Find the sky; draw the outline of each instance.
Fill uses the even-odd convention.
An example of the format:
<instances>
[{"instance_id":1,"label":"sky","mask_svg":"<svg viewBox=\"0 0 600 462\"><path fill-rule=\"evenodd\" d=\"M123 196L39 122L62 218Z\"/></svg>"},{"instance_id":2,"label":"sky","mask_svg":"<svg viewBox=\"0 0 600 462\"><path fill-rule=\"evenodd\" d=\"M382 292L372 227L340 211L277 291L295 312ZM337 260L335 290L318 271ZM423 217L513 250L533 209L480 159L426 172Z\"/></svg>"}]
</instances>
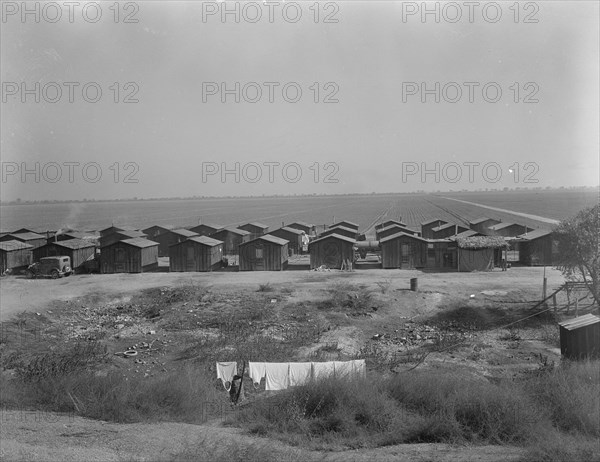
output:
<instances>
[{"instance_id":1,"label":"sky","mask_svg":"<svg viewBox=\"0 0 600 462\"><path fill-rule=\"evenodd\" d=\"M1 200L96 199L281 194L345 194L527 187L592 186L599 185L599 3L595 1L560 2L483 2L471 12L466 2L426 3L431 12L423 16L422 2L184 2L146 1L125 3L103 2L69 7L66 2L26 3L33 13L23 15L21 2L2 2L1 53L2 100L0 130L2 173ZM221 16L223 8L240 13Z\"/></svg>"}]
</instances>

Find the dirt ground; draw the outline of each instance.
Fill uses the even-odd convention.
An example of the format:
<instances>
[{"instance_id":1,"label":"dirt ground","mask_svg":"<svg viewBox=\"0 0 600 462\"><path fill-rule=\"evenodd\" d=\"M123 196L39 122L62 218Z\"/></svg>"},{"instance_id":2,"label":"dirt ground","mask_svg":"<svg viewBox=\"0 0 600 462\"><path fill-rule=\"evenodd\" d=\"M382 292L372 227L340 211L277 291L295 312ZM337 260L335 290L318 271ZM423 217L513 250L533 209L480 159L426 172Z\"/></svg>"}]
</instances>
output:
<instances>
[{"instance_id":1,"label":"dirt ground","mask_svg":"<svg viewBox=\"0 0 600 462\"><path fill-rule=\"evenodd\" d=\"M168 369L181 351L181 342L196 332L209 333L207 312L230 309L234 312L261 295L276 315L269 327L275 337L286 326L309 323L318 329L315 342L295 351L295 360L334 345L335 355L347 357L375 349L392 357L438 341L448 333L429 322L450 307L462 306L482 311L480 322L497 323L507 310L518 309L520 317L541 298L544 268L511 268L508 272L470 273L429 273L401 270L360 270L352 272L329 271L170 273L99 275L77 275L58 280L30 280L20 277L5 277L0 282L0 320L37 318L47 324L60 324L80 338L92 338L102 329L111 354L136 343L140 352L136 360L121 358L115 360L124 373L152 375ZM1 431L1 459L8 460L165 460L199 442L215 444L223 439L255 445L268 445L276 454L300 456L300 460L340 461L345 460L422 460L479 461L516 460L522 455L519 448L486 446L468 447L437 444L415 444L349 451L323 452L294 448L279 441L249 436L239 429L222 426L217 418L200 425L172 423L122 425L51 413L40 415L26 412L3 411ZM452 328L452 339L464 340L466 344L446 351L435 351L423 358L422 367L443 367L463 370L467 373L492 378L539 367L540 361L560 361L560 351L556 346L557 327L548 332L525 324L512 329L478 330L467 324ZM363 287L376 294L376 306L355 315L325 313L312 308L328 288L343 283ZM196 303L169 301L169 318L161 324L135 315L132 305L143 289L158 288L160 296L168 297L171 289L198 287L206 292ZM549 292L562 284L563 278L557 270L546 269ZM186 323L185 337L172 327L175 322ZM418 278L419 292L409 291L410 278ZM272 292L256 294L260 284L272 285ZM394 373L413 366L400 362ZM296 311L305 306L305 312Z\"/></svg>"}]
</instances>

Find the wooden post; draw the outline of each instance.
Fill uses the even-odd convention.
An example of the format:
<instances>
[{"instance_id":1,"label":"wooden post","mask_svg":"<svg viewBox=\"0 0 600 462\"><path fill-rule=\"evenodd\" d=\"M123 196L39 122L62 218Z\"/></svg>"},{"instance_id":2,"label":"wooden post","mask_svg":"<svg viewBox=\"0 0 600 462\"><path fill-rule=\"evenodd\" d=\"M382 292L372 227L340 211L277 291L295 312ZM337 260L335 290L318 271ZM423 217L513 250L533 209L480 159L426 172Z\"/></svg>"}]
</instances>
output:
<instances>
[{"instance_id":1,"label":"wooden post","mask_svg":"<svg viewBox=\"0 0 600 462\"><path fill-rule=\"evenodd\" d=\"M554 310L554 314L556 317L557 313L557 305L556 292L555 292L552 297Z\"/></svg>"},{"instance_id":2,"label":"wooden post","mask_svg":"<svg viewBox=\"0 0 600 462\"><path fill-rule=\"evenodd\" d=\"M567 314L569 314L570 310L570 289L568 285L569 284L566 284L567 302Z\"/></svg>"},{"instance_id":3,"label":"wooden post","mask_svg":"<svg viewBox=\"0 0 600 462\"><path fill-rule=\"evenodd\" d=\"M575 298L575 317L578 317L578 297L576 293Z\"/></svg>"},{"instance_id":4,"label":"wooden post","mask_svg":"<svg viewBox=\"0 0 600 462\"><path fill-rule=\"evenodd\" d=\"M547 279L548 278L544 277L543 282L543 291L542 298L545 299L546 299L547 295Z\"/></svg>"}]
</instances>

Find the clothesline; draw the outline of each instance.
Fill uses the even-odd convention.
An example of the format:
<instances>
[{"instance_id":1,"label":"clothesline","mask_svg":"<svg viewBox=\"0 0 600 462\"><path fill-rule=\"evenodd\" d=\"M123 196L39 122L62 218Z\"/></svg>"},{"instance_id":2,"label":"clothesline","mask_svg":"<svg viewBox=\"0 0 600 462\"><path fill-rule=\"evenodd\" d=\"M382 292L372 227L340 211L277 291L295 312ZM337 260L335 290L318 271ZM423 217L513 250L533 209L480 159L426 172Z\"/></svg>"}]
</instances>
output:
<instances>
[{"instance_id":1,"label":"clothesline","mask_svg":"<svg viewBox=\"0 0 600 462\"><path fill-rule=\"evenodd\" d=\"M303 385L313 380L329 377L365 378L366 374L366 368L365 359L360 360L317 362L286 362L282 363L248 362L248 374L256 387L265 377L265 390L272 391L286 389L291 386ZM224 386L228 391L233 377L238 374L237 367L237 362L217 362L217 378L222 380Z\"/></svg>"}]
</instances>

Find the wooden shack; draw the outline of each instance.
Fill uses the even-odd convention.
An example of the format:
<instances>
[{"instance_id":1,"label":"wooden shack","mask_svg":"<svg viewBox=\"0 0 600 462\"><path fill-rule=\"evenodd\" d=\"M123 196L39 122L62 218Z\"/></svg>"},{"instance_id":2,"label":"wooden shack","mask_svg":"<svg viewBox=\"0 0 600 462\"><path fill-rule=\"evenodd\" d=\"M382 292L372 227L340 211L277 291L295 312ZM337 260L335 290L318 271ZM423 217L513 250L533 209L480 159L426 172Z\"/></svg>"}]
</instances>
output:
<instances>
[{"instance_id":1,"label":"wooden shack","mask_svg":"<svg viewBox=\"0 0 600 462\"><path fill-rule=\"evenodd\" d=\"M139 273L156 269L158 265L158 243L147 239L138 237L117 241L101 248L101 252L100 256L102 273Z\"/></svg>"},{"instance_id":2,"label":"wooden shack","mask_svg":"<svg viewBox=\"0 0 600 462\"><path fill-rule=\"evenodd\" d=\"M337 234L331 234L319 238L309 243L310 263L311 270L324 265L328 268L340 269L344 260L354 261L354 246L356 242L354 239Z\"/></svg>"},{"instance_id":3,"label":"wooden shack","mask_svg":"<svg viewBox=\"0 0 600 462\"><path fill-rule=\"evenodd\" d=\"M442 271L456 270L457 266L457 243L449 239L427 239L427 255L426 268L428 269Z\"/></svg>"},{"instance_id":4,"label":"wooden shack","mask_svg":"<svg viewBox=\"0 0 600 462\"><path fill-rule=\"evenodd\" d=\"M483 235L489 234L488 227L501 223L501 221L487 217L481 217L469 222L469 226L471 230L475 231Z\"/></svg>"},{"instance_id":5,"label":"wooden shack","mask_svg":"<svg viewBox=\"0 0 600 462\"><path fill-rule=\"evenodd\" d=\"M502 236L476 236L471 237L458 238L456 241L458 249L458 271L466 272L477 271L489 271L493 270L500 258L498 254L510 246Z\"/></svg>"},{"instance_id":6,"label":"wooden shack","mask_svg":"<svg viewBox=\"0 0 600 462\"><path fill-rule=\"evenodd\" d=\"M0 241L0 272L3 273L8 270L13 270L28 267L32 262L32 253L33 247L32 245L16 240Z\"/></svg>"},{"instance_id":7,"label":"wooden shack","mask_svg":"<svg viewBox=\"0 0 600 462\"><path fill-rule=\"evenodd\" d=\"M523 234L527 232L527 227L519 224L506 222L502 222L488 227L488 234L492 236L513 237Z\"/></svg>"},{"instance_id":8,"label":"wooden shack","mask_svg":"<svg viewBox=\"0 0 600 462\"><path fill-rule=\"evenodd\" d=\"M583 315L585 316L578 317L559 323L561 351L562 356L567 359L577 360L584 359L594 359L600 357L600 317L590 314Z\"/></svg>"},{"instance_id":9,"label":"wooden shack","mask_svg":"<svg viewBox=\"0 0 600 462\"><path fill-rule=\"evenodd\" d=\"M190 230L198 235L203 236L210 236L215 233L224 229L224 226L212 223L203 223L205 224L200 224L190 228Z\"/></svg>"},{"instance_id":10,"label":"wooden shack","mask_svg":"<svg viewBox=\"0 0 600 462\"><path fill-rule=\"evenodd\" d=\"M169 246L169 267L171 272L209 272L218 269L222 266L223 250L223 243L207 236L193 236L186 240Z\"/></svg>"},{"instance_id":11,"label":"wooden shack","mask_svg":"<svg viewBox=\"0 0 600 462\"><path fill-rule=\"evenodd\" d=\"M239 249L239 271L281 271L286 269L288 264L288 241L271 235L264 235L252 240L240 244Z\"/></svg>"},{"instance_id":12,"label":"wooden shack","mask_svg":"<svg viewBox=\"0 0 600 462\"><path fill-rule=\"evenodd\" d=\"M269 231L269 226L258 222L254 222L250 223L247 223L243 225L237 227L238 229L246 231L250 233L249 239L252 240L258 237L265 235Z\"/></svg>"},{"instance_id":13,"label":"wooden shack","mask_svg":"<svg viewBox=\"0 0 600 462\"><path fill-rule=\"evenodd\" d=\"M375 225L375 229L378 230L394 225L405 228L407 227L407 224L401 221L397 220L387 220L382 222Z\"/></svg>"},{"instance_id":14,"label":"wooden shack","mask_svg":"<svg viewBox=\"0 0 600 462\"><path fill-rule=\"evenodd\" d=\"M435 228L447 223L448 222L438 219L434 219L421 223L421 237L428 239L434 238L432 231Z\"/></svg>"},{"instance_id":15,"label":"wooden shack","mask_svg":"<svg viewBox=\"0 0 600 462\"><path fill-rule=\"evenodd\" d=\"M31 245L34 249L41 246L45 245L47 242L47 238L46 236L31 232L25 232L21 233L11 233L0 237L0 242L3 242L15 240Z\"/></svg>"},{"instance_id":16,"label":"wooden shack","mask_svg":"<svg viewBox=\"0 0 600 462\"><path fill-rule=\"evenodd\" d=\"M300 254L302 247L302 237L304 232L298 229L287 227L283 227L272 231L268 234L289 241L288 248L291 254Z\"/></svg>"},{"instance_id":17,"label":"wooden shack","mask_svg":"<svg viewBox=\"0 0 600 462\"><path fill-rule=\"evenodd\" d=\"M406 227L395 224L391 224L387 226L376 230L376 239L380 240L386 237L402 232L413 235L419 235L420 232L410 229Z\"/></svg>"},{"instance_id":18,"label":"wooden shack","mask_svg":"<svg viewBox=\"0 0 600 462\"><path fill-rule=\"evenodd\" d=\"M53 256L69 256L71 260L71 266L73 270L77 270L82 264L95 255L97 246L95 241L87 239L70 239L56 242L51 242L34 250L33 251L33 260L37 262L42 258Z\"/></svg>"},{"instance_id":19,"label":"wooden shack","mask_svg":"<svg viewBox=\"0 0 600 462\"><path fill-rule=\"evenodd\" d=\"M146 235L142 231L136 230L116 230L108 234L100 235L100 238L98 240L100 247L104 247L115 242L127 239L138 238L146 238Z\"/></svg>"},{"instance_id":20,"label":"wooden shack","mask_svg":"<svg viewBox=\"0 0 600 462\"><path fill-rule=\"evenodd\" d=\"M119 231L138 231L140 230L136 228L131 226L121 225L117 225L112 225L106 228L99 230L100 238L102 238Z\"/></svg>"},{"instance_id":21,"label":"wooden shack","mask_svg":"<svg viewBox=\"0 0 600 462\"><path fill-rule=\"evenodd\" d=\"M153 240L157 237L167 233L176 228L171 225L154 225L147 228L141 230L149 239Z\"/></svg>"},{"instance_id":22,"label":"wooden shack","mask_svg":"<svg viewBox=\"0 0 600 462\"><path fill-rule=\"evenodd\" d=\"M335 227L342 227L349 228L355 230L356 234L358 234L359 226L358 224L350 221L345 221L345 220L333 224L329 226L329 230Z\"/></svg>"},{"instance_id":23,"label":"wooden shack","mask_svg":"<svg viewBox=\"0 0 600 462\"><path fill-rule=\"evenodd\" d=\"M315 233L315 226L306 222L301 221L297 221L290 224L285 225L285 227L296 229L303 231L308 235L314 235Z\"/></svg>"},{"instance_id":24,"label":"wooden shack","mask_svg":"<svg viewBox=\"0 0 600 462\"><path fill-rule=\"evenodd\" d=\"M524 234L517 236L519 252L519 263L530 266L552 266L553 262L553 255L556 251L556 246L553 238L552 231L543 229L537 229Z\"/></svg>"},{"instance_id":25,"label":"wooden shack","mask_svg":"<svg viewBox=\"0 0 600 462\"><path fill-rule=\"evenodd\" d=\"M432 239L442 239L447 238L468 230L468 228L452 223L446 223L431 229Z\"/></svg>"},{"instance_id":26,"label":"wooden shack","mask_svg":"<svg viewBox=\"0 0 600 462\"><path fill-rule=\"evenodd\" d=\"M353 228L349 228L341 225L336 226L328 229L322 232L318 237L322 237L330 235L335 234L347 237L354 240L357 238L357 230Z\"/></svg>"},{"instance_id":27,"label":"wooden shack","mask_svg":"<svg viewBox=\"0 0 600 462\"><path fill-rule=\"evenodd\" d=\"M159 244L158 251L158 257L164 257L169 256L169 247L174 244L184 241L191 237L198 236L195 232L185 229L168 229L164 228L158 231L155 230L154 236L148 236L149 239Z\"/></svg>"},{"instance_id":28,"label":"wooden shack","mask_svg":"<svg viewBox=\"0 0 600 462\"><path fill-rule=\"evenodd\" d=\"M392 268L411 269L425 267L427 260L427 240L420 237L409 234L399 232L383 238L379 241L381 252L382 269Z\"/></svg>"},{"instance_id":29,"label":"wooden shack","mask_svg":"<svg viewBox=\"0 0 600 462\"><path fill-rule=\"evenodd\" d=\"M227 255L238 255L239 249L239 245L250 240L250 232L234 228L227 228L218 231L210 236L215 239L223 242L223 252Z\"/></svg>"}]
</instances>

